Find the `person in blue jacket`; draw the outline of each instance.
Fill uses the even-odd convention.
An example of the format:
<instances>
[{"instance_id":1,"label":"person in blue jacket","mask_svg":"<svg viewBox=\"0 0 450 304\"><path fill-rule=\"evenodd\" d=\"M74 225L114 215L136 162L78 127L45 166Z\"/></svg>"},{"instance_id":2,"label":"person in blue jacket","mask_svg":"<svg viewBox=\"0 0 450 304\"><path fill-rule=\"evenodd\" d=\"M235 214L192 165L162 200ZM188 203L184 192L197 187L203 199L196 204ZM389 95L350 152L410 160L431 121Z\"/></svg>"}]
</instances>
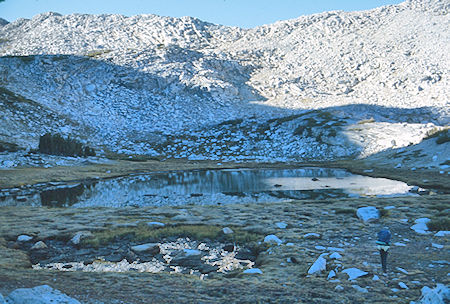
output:
<instances>
[{"instance_id":1,"label":"person in blue jacket","mask_svg":"<svg viewBox=\"0 0 450 304\"><path fill-rule=\"evenodd\" d=\"M385 274L387 271L387 259L388 251L390 247L391 233L388 227L384 227L381 231L378 232L378 238L376 242L377 246L378 251L379 249L381 259L382 269Z\"/></svg>"}]
</instances>

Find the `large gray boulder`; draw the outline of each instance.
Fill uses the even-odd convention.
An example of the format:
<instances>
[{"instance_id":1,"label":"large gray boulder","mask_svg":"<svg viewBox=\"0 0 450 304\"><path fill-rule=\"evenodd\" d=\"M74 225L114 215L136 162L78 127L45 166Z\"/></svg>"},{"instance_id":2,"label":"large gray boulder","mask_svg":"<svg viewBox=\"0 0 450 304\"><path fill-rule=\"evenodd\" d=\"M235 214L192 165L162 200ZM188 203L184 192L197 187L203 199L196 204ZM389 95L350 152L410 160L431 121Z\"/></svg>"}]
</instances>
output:
<instances>
[{"instance_id":1,"label":"large gray boulder","mask_svg":"<svg viewBox=\"0 0 450 304\"><path fill-rule=\"evenodd\" d=\"M380 217L380 213L376 207L368 206L370 207L362 207L357 209L357 217L365 223L373 222L378 220Z\"/></svg>"},{"instance_id":2,"label":"large gray boulder","mask_svg":"<svg viewBox=\"0 0 450 304\"><path fill-rule=\"evenodd\" d=\"M9 304L46 304L50 303L57 304L81 304L78 300L74 299L51 287L47 285L42 285L32 288L20 288L12 291L6 299Z\"/></svg>"}]
</instances>

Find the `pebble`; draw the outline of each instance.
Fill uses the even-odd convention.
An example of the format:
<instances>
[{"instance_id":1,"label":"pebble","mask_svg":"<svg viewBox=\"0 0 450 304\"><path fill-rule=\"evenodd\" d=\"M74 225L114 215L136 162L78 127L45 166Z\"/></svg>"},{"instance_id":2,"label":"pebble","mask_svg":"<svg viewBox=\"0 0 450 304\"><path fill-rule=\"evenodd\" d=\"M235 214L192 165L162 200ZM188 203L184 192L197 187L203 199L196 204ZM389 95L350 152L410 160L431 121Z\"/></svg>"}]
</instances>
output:
<instances>
[{"instance_id":1,"label":"pebble","mask_svg":"<svg viewBox=\"0 0 450 304\"><path fill-rule=\"evenodd\" d=\"M407 285L403 282L399 282L398 284L400 288L405 289L409 289Z\"/></svg>"},{"instance_id":2,"label":"pebble","mask_svg":"<svg viewBox=\"0 0 450 304\"><path fill-rule=\"evenodd\" d=\"M234 232L231 228L227 227L224 227L222 230L224 234L233 234Z\"/></svg>"},{"instance_id":3,"label":"pebble","mask_svg":"<svg viewBox=\"0 0 450 304\"><path fill-rule=\"evenodd\" d=\"M396 246L403 247L407 246L406 245L406 244L399 242L397 242L393 244Z\"/></svg>"},{"instance_id":4,"label":"pebble","mask_svg":"<svg viewBox=\"0 0 450 304\"><path fill-rule=\"evenodd\" d=\"M377 281L380 280L379 276L378 275L374 275L372 279L373 281Z\"/></svg>"},{"instance_id":5,"label":"pebble","mask_svg":"<svg viewBox=\"0 0 450 304\"><path fill-rule=\"evenodd\" d=\"M308 233L304 235L303 238L308 239L320 239L321 237L321 235L317 233Z\"/></svg>"},{"instance_id":6,"label":"pebble","mask_svg":"<svg viewBox=\"0 0 450 304\"><path fill-rule=\"evenodd\" d=\"M287 226L287 224L283 222L279 222L275 223L276 226L281 229L285 229Z\"/></svg>"},{"instance_id":7,"label":"pebble","mask_svg":"<svg viewBox=\"0 0 450 304\"><path fill-rule=\"evenodd\" d=\"M313 247L318 250L326 250L326 247L322 246L318 246L320 245Z\"/></svg>"},{"instance_id":8,"label":"pebble","mask_svg":"<svg viewBox=\"0 0 450 304\"><path fill-rule=\"evenodd\" d=\"M39 241L35 243L31 248L31 250L37 250L44 249L48 248L46 244L42 241Z\"/></svg>"},{"instance_id":9,"label":"pebble","mask_svg":"<svg viewBox=\"0 0 450 304\"><path fill-rule=\"evenodd\" d=\"M333 252L329 257L332 259L338 259L342 258L342 254L341 256L338 252Z\"/></svg>"},{"instance_id":10,"label":"pebble","mask_svg":"<svg viewBox=\"0 0 450 304\"><path fill-rule=\"evenodd\" d=\"M352 287L353 288L358 291L364 293L368 293L368 292L367 288L363 288L358 285L351 285Z\"/></svg>"},{"instance_id":11,"label":"pebble","mask_svg":"<svg viewBox=\"0 0 450 304\"><path fill-rule=\"evenodd\" d=\"M344 289L345 288L340 285L337 285L335 288L336 291L343 291Z\"/></svg>"},{"instance_id":12,"label":"pebble","mask_svg":"<svg viewBox=\"0 0 450 304\"><path fill-rule=\"evenodd\" d=\"M165 225L164 223L158 222L148 222L147 225L151 227L164 227Z\"/></svg>"},{"instance_id":13,"label":"pebble","mask_svg":"<svg viewBox=\"0 0 450 304\"><path fill-rule=\"evenodd\" d=\"M244 274L263 274L263 272L258 268L251 268L253 269L248 269L243 271Z\"/></svg>"},{"instance_id":14,"label":"pebble","mask_svg":"<svg viewBox=\"0 0 450 304\"><path fill-rule=\"evenodd\" d=\"M396 267L397 270L405 274L409 274L405 269L398 267Z\"/></svg>"},{"instance_id":15,"label":"pebble","mask_svg":"<svg viewBox=\"0 0 450 304\"><path fill-rule=\"evenodd\" d=\"M432 247L439 249L445 248L444 247L444 245L433 243L432 242Z\"/></svg>"},{"instance_id":16,"label":"pebble","mask_svg":"<svg viewBox=\"0 0 450 304\"><path fill-rule=\"evenodd\" d=\"M327 278L329 281L332 277L333 279L336 275L336 272L333 270L331 270L328 275Z\"/></svg>"}]
</instances>

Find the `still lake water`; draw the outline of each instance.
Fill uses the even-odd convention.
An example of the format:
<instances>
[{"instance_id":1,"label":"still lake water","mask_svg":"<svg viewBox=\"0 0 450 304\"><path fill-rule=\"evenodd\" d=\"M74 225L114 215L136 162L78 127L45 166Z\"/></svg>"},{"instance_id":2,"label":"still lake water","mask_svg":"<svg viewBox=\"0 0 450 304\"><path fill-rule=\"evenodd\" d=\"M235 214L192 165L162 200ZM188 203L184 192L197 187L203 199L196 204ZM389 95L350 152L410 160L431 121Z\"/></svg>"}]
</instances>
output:
<instances>
[{"instance_id":1,"label":"still lake water","mask_svg":"<svg viewBox=\"0 0 450 304\"><path fill-rule=\"evenodd\" d=\"M16 189L3 189L0 195L0 206L11 205L45 206L62 207L84 207L103 206L108 207L176 205L274 202L295 199L315 199L338 198L366 196L394 196L409 195L412 187L402 182L381 178L375 178L352 174L342 169L318 168L301 168L299 169L247 169L211 170L162 172L134 175L85 183L70 184L54 183L39 185L26 190Z\"/></svg>"}]
</instances>

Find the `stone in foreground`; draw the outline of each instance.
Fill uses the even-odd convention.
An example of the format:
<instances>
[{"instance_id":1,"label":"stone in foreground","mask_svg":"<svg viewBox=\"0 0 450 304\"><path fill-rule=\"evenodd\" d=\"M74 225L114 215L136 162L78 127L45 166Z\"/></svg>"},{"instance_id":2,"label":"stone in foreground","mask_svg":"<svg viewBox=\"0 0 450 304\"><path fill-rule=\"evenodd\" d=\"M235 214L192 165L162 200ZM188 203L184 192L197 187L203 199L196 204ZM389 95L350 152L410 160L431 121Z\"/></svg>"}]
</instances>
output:
<instances>
[{"instance_id":1,"label":"stone in foreground","mask_svg":"<svg viewBox=\"0 0 450 304\"><path fill-rule=\"evenodd\" d=\"M368 207L362 207L357 209L357 217L365 223L375 222L376 221L380 218L380 214L377 208L375 207L370 206Z\"/></svg>"},{"instance_id":2,"label":"stone in foreground","mask_svg":"<svg viewBox=\"0 0 450 304\"><path fill-rule=\"evenodd\" d=\"M32 288L21 288L17 289L10 293L6 299L8 303L15 304L49 304L47 303L81 304L78 300L74 299L51 287L47 285L43 285Z\"/></svg>"},{"instance_id":3,"label":"stone in foreground","mask_svg":"<svg viewBox=\"0 0 450 304\"><path fill-rule=\"evenodd\" d=\"M349 276L348 280L354 280L362 276L364 276L368 274L368 272L363 271L357 268L349 268L342 271L342 272L347 274Z\"/></svg>"},{"instance_id":4,"label":"stone in foreground","mask_svg":"<svg viewBox=\"0 0 450 304\"><path fill-rule=\"evenodd\" d=\"M320 256L313 264L308 271L308 274L312 274L319 273L325 270L326 270L326 259Z\"/></svg>"}]
</instances>

